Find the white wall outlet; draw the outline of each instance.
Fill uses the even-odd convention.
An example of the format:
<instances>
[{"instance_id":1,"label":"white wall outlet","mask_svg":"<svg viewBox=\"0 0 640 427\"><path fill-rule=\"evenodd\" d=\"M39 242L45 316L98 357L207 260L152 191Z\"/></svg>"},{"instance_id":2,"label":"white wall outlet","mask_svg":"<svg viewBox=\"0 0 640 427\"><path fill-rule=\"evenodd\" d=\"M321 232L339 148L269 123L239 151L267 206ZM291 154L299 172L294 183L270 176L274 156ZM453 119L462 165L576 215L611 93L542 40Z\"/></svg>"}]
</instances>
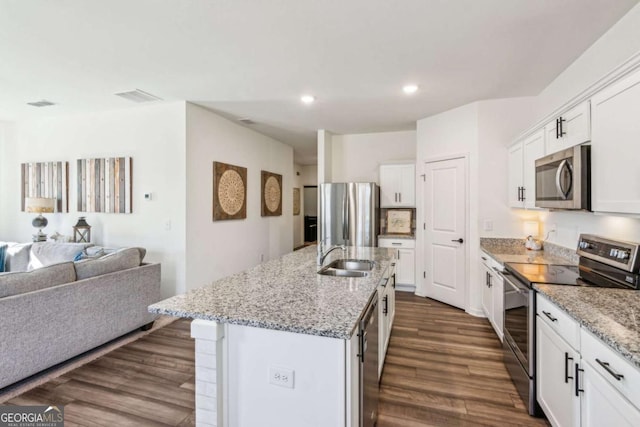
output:
<instances>
[{"instance_id":1,"label":"white wall outlet","mask_svg":"<svg viewBox=\"0 0 640 427\"><path fill-rule=\"evenodd\" d=\"M484 231L493 231L493 221L491 220L485 220L483 224L483 227Z\"/></svg>"},{"instance_id":2,"label":"white wall outlet","mask_svg":"<svg viewBox=\"0 0 640 427\"><path fill-rule=\"evenodd\" d=\"M148 201L151 201L153 198L153 194L151 193L144 193L144 199Z\"/></svg>"},{"instance_id":3,"label":"white wall outlet","mask_svg":"<svg viewBox=\"0 0 640 427\"><path fill-rule=\"evenodd\" d=\"M289 388L294 388L294 376L295 372L291 369L281 367L271 366L269 369L269 383L275 385L282 387Z\"/></svg>"},{"instance_id":4,"label":"white wall outlet","mask_svg":"<svg viewBox=\"0 0 640 427\"><path fill-rule=\"evenodd\" d=\"M260 254L260 262L264 262L265 258L264 254Z\"/></svg>"},{"instance_id":5,"label":"white wall outlet","mask_svg":"<svg viewBox=\"0 0 640 427\"><path fill-rule=\"evenodd\" d=\"M554 223L549 225L549 229L548 231L549 233L553 233L557 232L557 225Z\"/></svg>"},{"instance_id":6,"label":"white wall outlet","mask_svg":"<svg viewBox=\"0 0 640 427\"><path fill-rule=\"evenodd\" d=\"M165 231L170 231L172 227L172 225L171 220L166 220L165 223Z\"/></svg>"}]
</instances>

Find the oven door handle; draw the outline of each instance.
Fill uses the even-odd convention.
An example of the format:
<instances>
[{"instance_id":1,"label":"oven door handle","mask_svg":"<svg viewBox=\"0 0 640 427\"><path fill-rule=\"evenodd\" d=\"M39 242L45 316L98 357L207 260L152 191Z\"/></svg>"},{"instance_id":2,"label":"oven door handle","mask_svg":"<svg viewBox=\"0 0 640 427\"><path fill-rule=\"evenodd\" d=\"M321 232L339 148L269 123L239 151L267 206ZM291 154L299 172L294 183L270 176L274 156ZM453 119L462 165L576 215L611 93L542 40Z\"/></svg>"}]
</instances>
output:
<instances>
[{"instance_id":1,"label":"oven door handle","mask_svg":"<svg viewBox=\"0 0 640 427\"><path fill-rule=\"evenodd\" d=\"M528 294L530 290L530 288L526 287L526 285L519 283L521 282L515 282L513 281L508 278L513 276L503 271L502 275L506 284L507 283L508 284L519 293L522 294Z\"/></svg>"}]
</instances>

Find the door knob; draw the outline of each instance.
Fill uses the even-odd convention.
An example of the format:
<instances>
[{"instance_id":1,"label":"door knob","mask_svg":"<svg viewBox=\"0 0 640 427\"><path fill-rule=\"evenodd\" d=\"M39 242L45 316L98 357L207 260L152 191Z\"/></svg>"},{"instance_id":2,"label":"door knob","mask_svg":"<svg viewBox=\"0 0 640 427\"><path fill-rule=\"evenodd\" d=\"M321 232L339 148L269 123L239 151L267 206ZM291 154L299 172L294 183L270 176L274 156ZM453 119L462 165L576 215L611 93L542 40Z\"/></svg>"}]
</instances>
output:
<instances>
[{"instance_id":1,"label":"door knob","mask_svg":"<svg viewBox=\"0 0 640 427\"><path fill-rule=\"evenodd\" d=\"M460 239L450 240L453 242L457 242L461 244L464 242L463 238L458 238Z\"/></svg>"}]
</instances>

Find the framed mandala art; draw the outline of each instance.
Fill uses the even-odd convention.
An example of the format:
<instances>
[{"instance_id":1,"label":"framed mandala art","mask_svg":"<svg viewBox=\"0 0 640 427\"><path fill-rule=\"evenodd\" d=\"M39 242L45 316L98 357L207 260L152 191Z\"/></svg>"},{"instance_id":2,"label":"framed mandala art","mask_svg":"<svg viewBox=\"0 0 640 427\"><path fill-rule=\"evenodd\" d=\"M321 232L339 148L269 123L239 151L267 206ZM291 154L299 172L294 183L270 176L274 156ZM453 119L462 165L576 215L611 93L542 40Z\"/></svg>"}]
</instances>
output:
<instances>
[{"instance_id":1,"label":"framed mandala art","mask_svg":"<svg viewBox=\"0 0 640 427\"><path fill-rule=\"evenodd\" d=\"M247 174L247 168L241 167L219 162L213 162L213 221L237 219L246 219L246 214Z\"/></svg>"},{"instance_id":2,"label":"framed mandala art","mask_svg":"<svg viewBox=\"0 0 640 427\"><path fill-rule=\"evenodd\" d=\"M282 215L282 175L277 174L265 171L261 171L261 216L278 216Z\"/></svg>"}]
</instances>

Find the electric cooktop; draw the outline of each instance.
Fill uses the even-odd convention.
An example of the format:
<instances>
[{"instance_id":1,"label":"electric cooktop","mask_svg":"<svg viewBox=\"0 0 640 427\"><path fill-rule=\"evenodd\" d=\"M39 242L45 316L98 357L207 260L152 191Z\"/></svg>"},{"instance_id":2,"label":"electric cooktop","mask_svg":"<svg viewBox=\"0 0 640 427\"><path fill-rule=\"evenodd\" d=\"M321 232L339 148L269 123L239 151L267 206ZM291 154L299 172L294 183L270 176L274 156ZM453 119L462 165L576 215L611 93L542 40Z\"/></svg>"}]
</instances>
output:
<instances>
[{"instance_id":1,"label":"electric cooktop","mask_svg":"<svg viewBox=\"0 0 640 427\"><path fill-rule=\"evenodd\" d=\"M578 285L582 285L581 281L578 281L580 275L578 266L566 265L551 265L539 264L517 263L507 263L505 266L506 270L518 277L522 281L526 283L530 286L534 283L545 284Z\"/></svg>"}]
</instances>

